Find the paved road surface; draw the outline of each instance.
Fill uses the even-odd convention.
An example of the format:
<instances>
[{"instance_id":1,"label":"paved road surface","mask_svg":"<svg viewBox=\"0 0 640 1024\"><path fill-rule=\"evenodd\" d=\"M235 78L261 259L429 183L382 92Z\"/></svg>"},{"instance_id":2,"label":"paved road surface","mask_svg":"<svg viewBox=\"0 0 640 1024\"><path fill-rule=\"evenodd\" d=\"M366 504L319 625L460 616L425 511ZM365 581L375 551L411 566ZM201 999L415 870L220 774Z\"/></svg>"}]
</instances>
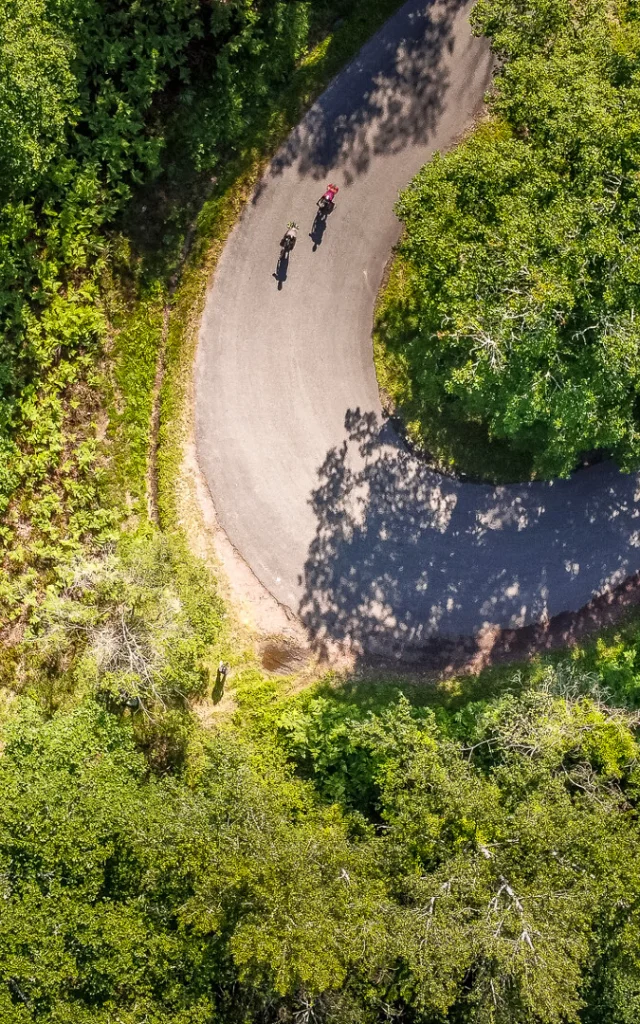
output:
<instances>
[{"instance_id":1,"label":"paved road surface","mask_svg":"<svg viewBox=\"0 0 640 1024\"><path fill-rule=\"evenodd\" d=\"M582 606L593 596L640 568L639 478L620 474L607 464L578 472L570 481L495 488L458 482L432 473L410 455L382 417L372 360L372 311L385 263L401 229L393 211L394 197L435 150L450 147L478 113L492 70L486 43L471 37L465 2L410 0L320 98L268 169L227 244L208 297L197 358L196 428L198 456L221 522L230 539L264 585L318 636L349 641L368 652L410 652L436 636L470 636L487 624L515 627ZM310 238L316 200L329 179L341 186L337 203L322 237ZM275 277L279 240L290 218L300 223L300 236L288 268Z\"/></svg>"}]
</instances>

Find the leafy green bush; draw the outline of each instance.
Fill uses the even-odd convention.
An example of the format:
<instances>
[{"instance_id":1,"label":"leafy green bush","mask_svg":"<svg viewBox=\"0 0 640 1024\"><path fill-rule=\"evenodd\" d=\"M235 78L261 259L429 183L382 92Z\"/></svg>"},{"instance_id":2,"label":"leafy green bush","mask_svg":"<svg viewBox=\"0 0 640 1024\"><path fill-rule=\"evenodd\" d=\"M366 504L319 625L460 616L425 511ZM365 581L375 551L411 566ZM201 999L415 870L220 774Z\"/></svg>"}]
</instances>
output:
<instances>
[{"instance_id":1,"label":"leafy green bush","mask_svg":"<svg viewBox=\"0 0 640 1024\"><path fill-rule=\"evenodd\" d=\"M397 973L388 1002L417 1020L523 1022L597 1020L598 1008L606 1004L610 1022L631 1020L626 1000L639 983L633 948L640 877L631 863L635 832L625 811L637 801L637 748L633 717L602 702L598 678L570 665L547 670L541 688L470 705L453 716L413 710L402 697L379 715L326 697L308 700L286 712L280 723L285 746L304 776L312 780L322 796L355 810L376 826L378 859L399 912L389 915L397 940ZM625 889L629 898L619 916L610 913L611 901Z\"/></svg>"},{"instance_id":2,"label":"leafy green bush","mask_svg":"<svg viewBox=\"0 0 640 1024\"><path fill-rule=\"evenodd\" d=\"M259 772L251 765L251 752L233 740L211 742L192 786L176 779L151 780L128 728L92 704L43 724L28 706L4 731L5 748L0 763L0 859L6 881L0 956L0 1008L7 1024L24 1020L106 1022L115 1019L132 1024L142 1016L162 1024L208 1024L211 1020L240 1021L264 1019L275 1005L304 1007L304 992L335 988L344 977L344 960L356 956L362 927L373 927L369 912L381 892L373 877L369 891L357 876L360 857L350 849L339 817L315 808L308 792L262 754ZM341 872L354 871L353 886L347 885Z\"/></svg>"},{"instance_id":3,"label":"leafy green bush","mask_svg":"<svg viewBox=\"0 0 640 1024\"><path fill-rule=\"evenodd\" d=\"M133 701L136 708L155 719L168 705L183 705L188 698L202 695L209 681L206 656L220 629L221 609L205 568L190 562L181 547L157 532L122 538L118 549L90 559L78 559L68 568L66 585L62 592L52 591L33 614L26 636L23 678L37 689L44 670L48 679L56 681L62 699L68 690L81 694L89 688L116 708ZM43 693L52 694L51 687L44 687Z\"/></svg>"},{"instance_id":4,"label":"leafy green bush","mask_svg":"<svg viewBox=\"0 0 640 1024\"><path fill-rule=\"evenodd\" d=\"M156 166L162 140L154 136L147 123L152 98L186 64L188 43L202 31L198 0L174 0L126 5L83 0L10 0L0 14L0 322L0 514L4 515L2 542L6 554L1 597L4 612L15 619L41 598L43 585L56 582L59 566L93 538L104 541L112 535L120 514L104 500L105 461L100 442L101 362L109 326L101 285L110 260L110 243L104 232L130 197L132 185Z\"/></svg>"}]
</instances>

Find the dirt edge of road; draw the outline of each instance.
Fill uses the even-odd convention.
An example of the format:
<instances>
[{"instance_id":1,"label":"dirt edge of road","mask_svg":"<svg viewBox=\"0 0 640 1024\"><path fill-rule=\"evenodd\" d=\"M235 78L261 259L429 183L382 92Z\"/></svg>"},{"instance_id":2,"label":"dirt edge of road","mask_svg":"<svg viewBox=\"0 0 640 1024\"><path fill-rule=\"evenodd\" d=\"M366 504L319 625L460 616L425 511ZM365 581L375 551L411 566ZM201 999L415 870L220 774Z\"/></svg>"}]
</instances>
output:
<instances>
[{"instance_id":1,"label":"dirt edge of road","mask_svg":"<svg viewBox=\"0 0 640 1024\"><path fill-rule=\"evenodd\" d=\"M219 523L210 493L197 461L193 429L185 447L182 469L181 518L188 521L189 527L186 532L192 552L207 563L213 572L232 623L243 636L254 648L264 670L280 674L289 674L299 670L315 659L313 647L303 626L295 616L269 593L234 547Z\"/></svg>"}]
</instances>

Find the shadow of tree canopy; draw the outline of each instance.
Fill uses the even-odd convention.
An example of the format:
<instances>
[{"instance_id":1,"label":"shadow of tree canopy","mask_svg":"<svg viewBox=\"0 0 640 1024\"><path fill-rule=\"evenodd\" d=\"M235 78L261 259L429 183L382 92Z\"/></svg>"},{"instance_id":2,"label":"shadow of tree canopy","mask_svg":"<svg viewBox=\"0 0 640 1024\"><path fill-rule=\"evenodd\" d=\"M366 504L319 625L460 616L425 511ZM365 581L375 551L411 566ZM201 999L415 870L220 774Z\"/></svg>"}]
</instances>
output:
<instances>
[{"instance_id":1,"label":"shadow of tree canopy","mask_svg":"<svg viewBox=\"0 0 640 1024\"><path fill-rule=\"evenodd\" d=\"M465 0L444 0L431 4L410 0L385 27L382 55L379 36L369 43L313 106L272 162L265 178L254 194L253 203L258 201L269 177L277 176L287 167L297 165L300 174L322 179L328 172L340 172L346 185L368 170L372 155L398 152L408 145L427 142L436 127L450 79L445 59L453 50L452 28L455 18L467 5Z\"/></svg>"},{"instance_id":2,"label":"shadow of tree canopy","mask_svg":"<svg viewBox=\"0 0 640 1024\"><path fill-rule=\"evenodd\" d=\"M320 651L329 643L346 643L357 652L383 656L420 655L447 638L453 643L465 638L469 653L478 648L478 636L494 627L517 629L587 605L594 595L621 583L640 567L639 476L624 474L609 462L591 467L567 480L499 487L479 485L439 476L420 463L405 447L389 423L356 409L346 412L344 443L327 454L310 502L317 521L316 535L310 547L301 583L303 591L299 614Z\"/></svg>"}]
</instances>

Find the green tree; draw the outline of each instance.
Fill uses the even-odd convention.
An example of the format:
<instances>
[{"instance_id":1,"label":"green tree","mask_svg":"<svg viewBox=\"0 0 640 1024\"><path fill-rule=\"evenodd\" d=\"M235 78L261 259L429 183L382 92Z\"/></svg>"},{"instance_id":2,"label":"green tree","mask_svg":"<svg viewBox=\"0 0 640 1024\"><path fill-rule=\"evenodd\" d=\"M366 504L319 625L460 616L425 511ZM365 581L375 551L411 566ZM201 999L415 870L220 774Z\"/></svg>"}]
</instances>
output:
<instances>
[{"instance_id":1,"label":"green tree","mask_svg":"<svg viewBox=\"0 0 640 1024\"><path fill-rule=\"evenodd\" d=\"M481 0L474 14L477 27L492 37L496 49L506 62L496 82L492 120L446 157L435 157L403 195L397 208L407 228L399 253L409 279L403 296L385 308L382 332L391 357L399 360L400 394L410 414L419 418L434 404L470 427L481 423L491 438L530 453L539 476L568 475L585 452L600 448L612 453L625 470L640 462L637 397L640 385L640 336L637 325L640 279L636 234L640 197L640 32L635 5L547 0L518 4Z\"/></svg>"},{"instance_id":2,"label":"green tree","mask_svg":"<svg viewBox=\"0 0 640 1024\"><path fill-rule=\"evenodd\" d=\"M283 716L284 740L301 769L330 800L333 794L371 820L379 830L378 853L393 902L383 999L420 1021L563 1024L591 1011L592 966L600 948L608 998L615 999L610 983L623 977L632 990L635 976L609 955L609 942L620 943L626 957L633 956L632 933L639 878L630 861L637 825L626 814L633 791L637 746L630 729L634 718L603 703L600 695L586 696L594 681L574 673L551 672L541 690L470 706L453 719L413 710L404 699L377 715L323 698ZM369 788L360 782L368 764ZM353 786L349 784L354 759L357 766Z\"/></svg>"},{"instance_id":3,"label":"green tree","mask_svg":"<svg viewBox=\"0 0 640 1024\"><path fill-rule=\"evenodd\" d=\"M32 190L41 180L52 160L64 146L68 124L74 120L77 85L71 66L74 53L69 37L47 18L46 0L8 0L0 11L0 204L10 196L22 196Z\"/></svg>"}]
</instances>

